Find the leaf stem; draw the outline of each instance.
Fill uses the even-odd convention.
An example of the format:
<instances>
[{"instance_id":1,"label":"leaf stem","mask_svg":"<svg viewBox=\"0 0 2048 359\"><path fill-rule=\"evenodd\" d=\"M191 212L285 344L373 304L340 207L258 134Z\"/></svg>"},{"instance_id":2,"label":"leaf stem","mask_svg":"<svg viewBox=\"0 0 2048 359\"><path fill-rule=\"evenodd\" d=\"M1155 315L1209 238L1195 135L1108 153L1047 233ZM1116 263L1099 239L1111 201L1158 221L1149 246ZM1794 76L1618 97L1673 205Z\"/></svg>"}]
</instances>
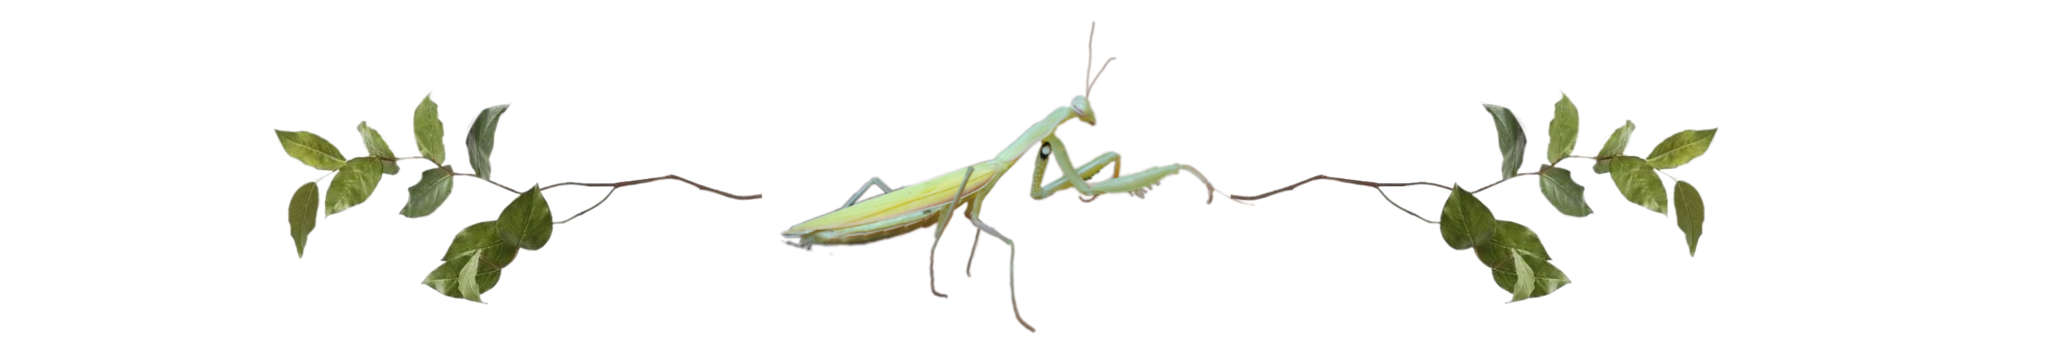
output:
<instances>
[{"instance_id":1,"label":"leaf stem","mask_svg":"<svg viewBox=\"0 0 2048 359\"><path fill-rule=\"evenodd\" d=\"M608 200L611 195L616 192L619 187L612 187L602 199L583 211L577 213L566 219L559 221L553 223L558 224L564 224L583 215L596 208L607 200Z\"/></svg>"},{"instance_id":2,"label":"leaf stem","mask_svg":"<svg viewBox=\"0 0 2048 359\"><path fill-rule=\"evenodd\" d=\"M432 162L427 162L444 170L448 170L457 176L461 176L461 178L473 178L473 181L482 181L487 185L491 185L514 195L518 195L518 189L514 189L496 181L485 181L485 178L477 178L477 174L469 174L469 172L457 172L453 166L441 166ZM403 156L403 158L397 158L397 160L427 160L422 156Z\"/></svg>"},{"instance_id":3,"label":"leaf stem","mask_svg":"<svg viewBox=\"0 0 2048 359\"><path fill-rule=\"evenodd\" d=\"M591 187L623 187L647 183L667 179L679 181L689 184L700 190L711 192L737 200L749 200L762 198L760 194L748 195L736 195L703 185L676 175L669 175L628 181L605 183L564 182L541 187L541 190L567 185Z\"/></svg>"}]
</instances>

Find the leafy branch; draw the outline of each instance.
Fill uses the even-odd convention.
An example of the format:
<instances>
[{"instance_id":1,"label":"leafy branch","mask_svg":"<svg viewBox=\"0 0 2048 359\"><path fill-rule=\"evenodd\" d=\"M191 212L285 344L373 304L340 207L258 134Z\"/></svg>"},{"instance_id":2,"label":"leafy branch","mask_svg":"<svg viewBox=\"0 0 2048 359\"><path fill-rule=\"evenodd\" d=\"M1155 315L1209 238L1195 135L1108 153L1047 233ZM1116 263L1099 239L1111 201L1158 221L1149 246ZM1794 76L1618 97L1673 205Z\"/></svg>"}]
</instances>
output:
<instances>
[{"instance_id":1,"label":"leafy branch","mask_svg":"<svg viewBox=\"0 0 2048 359\"><path fill-rule=\"evenodd\" d=\"M1717 129L1682 131L1663 140L1645 157L1623 155L1636 126L1630 120L1615 130L1595 156L1572 155L1579 130L1578 110L1567 95L1555 104L1546 161L1535 172L1520 172L1527 140L1515 115L1505 107L1489 104L1483 105L1493 119L1502 156L1501 179L1468 192L1462 186L1428 182L1379 182L1318 175L1285 187L1254 196L1232 195L1233 199L1244 201L1263 199L1315 181L1324 180L1374 188L1389 204L1427 223L1439 225L1442 238L1455 250L1473 249L1490 271L1497 285L1512 294L1511 302L1548 295L1571 282L1560 269L1549 263L1551 258L1534 232L1522 224L1498 219L1475 195L1511 179L1527 176L1539 177L1539 189L1558 212L1574 217L1584 217L1593 213L1584 200L1584 188L1573 180L1571 171L1556 166L1567 158L1593 159L1592 172L1609 175L1626 200L1661 214L1676 206L1678 226L1683 233L1690 253L1695 255L1704 220L1704 207L1697 189L1689 182L1676 179L1675 194L1667 197L1660 173L1686 164L1705 153L1717 133ZM1432 186L1451 191L1437 220L1432 220L1406 208L1387 195L1383 187L1403 187Z\"/></svg>"},{"instance_id":2,"label":"leafy branch","mask_svg":"<svg viewBox=\"0 0 2048 359\"><path fill-rule=\"evenodd\" d=\"M348 159L329 141L309 132L274 131L287 154L313 168L330 171L320 178L332 177L323 204L316 178L294 192L288 211L291 234L298 253L301 257L320 212L330 217L364 202L373 194L383 176L399 174L399 160L427 160L435 166L422 171L419 182L408 188L409 198L398 214L411 218L425 217L436 211L452 192L455 177L473 177L517 195L501 212L496 220L476 223L458 232L438 267L431 271L423 283L444 295L481 302L480 295L496 286L503 270L516 256L519 249L538 250L550 240L554 224L566 224L605 203L619 188L673 179L734 200L760 199L761 195L735 195L674 175L607 183L565 182L544 186L535 185L524 191L493 181L490 157L495 145L495 130L508 104L483 109L468 131L465 141L473 173L462 173L447 164L438 106L428 95L414 111L414 133L420 156L398 157L385 142L380 133L363 122L356 127L370 155ZM604 198L568 218L557 222L542 191L561 186L610 187Z\"/></svg>"}]
</instances>

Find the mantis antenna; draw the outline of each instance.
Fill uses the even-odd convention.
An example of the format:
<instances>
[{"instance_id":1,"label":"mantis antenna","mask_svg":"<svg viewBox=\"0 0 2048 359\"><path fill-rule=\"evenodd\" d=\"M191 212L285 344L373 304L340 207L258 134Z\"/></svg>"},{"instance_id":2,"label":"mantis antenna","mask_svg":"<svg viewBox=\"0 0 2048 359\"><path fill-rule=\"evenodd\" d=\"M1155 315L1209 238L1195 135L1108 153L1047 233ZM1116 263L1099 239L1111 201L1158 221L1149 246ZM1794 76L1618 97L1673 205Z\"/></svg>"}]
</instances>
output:
<instances>
[{"instance_id":1,"label":"mantis antenna","mask_svg":"<svg viewBox=\"0 0 2048 359\"><path fill-rule=\"evenodd\" d=\"M1092 42L1095 29L1095 23L1091 22L1091 30L1088 45L1088 53L1087 68L1084 69L1084 97L1088 97L1092 92L1092 86L1099 78L1102 72L1095 70L1092 66ZM1108 64L1116 59L1114 56L1105 61L1104 66L1102 70L1106 71ZM1090 76L1092 72L1092 79Z\"/></svg>"}]
</instances>

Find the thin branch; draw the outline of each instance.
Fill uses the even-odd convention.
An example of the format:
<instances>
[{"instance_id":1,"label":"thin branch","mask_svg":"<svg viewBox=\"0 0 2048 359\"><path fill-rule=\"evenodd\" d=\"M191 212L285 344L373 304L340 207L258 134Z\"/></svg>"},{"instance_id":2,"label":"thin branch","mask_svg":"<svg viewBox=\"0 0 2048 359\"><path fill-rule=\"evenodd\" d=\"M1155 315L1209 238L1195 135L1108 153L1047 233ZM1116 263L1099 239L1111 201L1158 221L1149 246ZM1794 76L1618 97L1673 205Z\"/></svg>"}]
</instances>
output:
<instances>
[{"instance_id":1,"label":"thin branch","mask_svg":"<svg viewBox=\"0 0 2048 359\"><path fill-rule=\"evenodd\" d=\"M1398 209L1426 222L1433 224L1440 223L1437 221L1431 220L1405 208L1397 203L1388 196L1384 190L1378 187L1373 188L1380 193L1387 201Z\"/></svg>"},{"instance_id":2,"label":"thin branch","mask_svg":"<svg viewBox=\"0 0 2048 359\"><path fill-rule=\"evenodd\" d=\"M558 183L539 188L543 190L565 185L572 185L590 187L622 187L635 185L667 179L679 181L689 184L696 187L701 190L715 193L730 198L738 200L749 200L762 198L760 194L750 195L736 195L699 184L684 178L672 174L664 176L635 180L611 183L593 183L571 182Z\"/></svg>"},{"instance_id":3,"label":"thin branch","mask_svg":"<svg viewBox=\"0 0 2048 359\"><path fill-rule=\"evenodd\" d=\"M564 224L585 214L602 204L620 187L612 187L602 199L583 211L577 213L566 219L559 221L553 223L557 224Z\"/></svg>"},{"instance_id":4,"label":"thin branch","mask_svg":"<svg viewBox=\"0 0 2048 359\"><path fill-rule=\"evenodd\" d=\"M440 166L440 164L435 164L430 160L426 160L426 156L403 156L403 158L397 158L397 160L425 160L429 164L433 164L444 170L448 170L457 176L461 176L461 178L473 178L473 181L482 181L487 185L491 185L514 195L518 195L518 189L514 189L496 181L485 181L485 178L477 178L477 174L469 174L469 172L459 172L450 166Z\"/></svg>"},{"instance_id":5,"label":"thin branch","mask_svg":"<svg viewBox=\"0 0 2048 359\"><path fill-rule=\"evenodd\" d=\"M455 175L472 177L480 179L504 189L516 195L524 193L520 191L499 183L486 178L484 178L474 174L464 173L450 171L451 174Z\"/></svg>"},{"instance_id":6,"label":"thin branch","mask_svg":"<svg viewBox=\"0 0 2048 359\"><path fill-rule=\"evenodd\" d=\"M1519 173L1512 176L1504 178L1486 186L1471 191L1471 193L1476 194L1494 186L1502 183L1514 178L1529 175L1540 175L1541 171L1537 172Z\"/></svg>"},{"instance_id":7,"label":"thin branch","mask_svg":"<svg viewBox=\"0 0 2048 359\"><path fill-rule=\"evenodd\" d=\"M1398 187L1418 185L1430 185L1448 190L1452 187L1436 183L1426 182L1384 183L1349 179L1334 177L1323 175L1318 175L1313 177L1288 186L1255 196L1231 195L1232 199L1241 201L1262 199L1277 194L1281 192L1290 191L1304 184L1318 180L1328 180L1363 186L1378 188L1383 187Z\"/></svg>"}]
</instances>

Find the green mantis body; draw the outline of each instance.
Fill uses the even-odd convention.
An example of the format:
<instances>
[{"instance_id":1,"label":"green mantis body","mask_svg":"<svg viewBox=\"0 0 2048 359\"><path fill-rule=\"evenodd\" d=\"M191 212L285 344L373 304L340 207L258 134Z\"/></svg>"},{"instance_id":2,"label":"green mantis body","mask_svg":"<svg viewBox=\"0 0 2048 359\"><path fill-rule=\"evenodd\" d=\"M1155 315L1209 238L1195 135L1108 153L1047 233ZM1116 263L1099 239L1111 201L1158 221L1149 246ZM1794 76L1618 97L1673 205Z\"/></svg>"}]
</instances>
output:
<instances>
[{"instance_id":1,"label":"green mantis body","mask_svg":"<svg viewBox=\"0 0 2048 359\"><path fill-rule=\"evenodd\" d=\"M1054 130L1068 120L1078 119L1093 126L1097 121L1086 94L1074 98L1069 106L1057 108L1022 134L993 159L968 166L919 183L892 190L877 177L862 185L841 208L793 226L781 234L797 239L789 244L806 248L813 245L855 245L887 239L935 224L933 254L934 261L938 241L956 208L966 207L965 216L977 229L976 249L980 232L987 232L1011 247L1011 293L1014 315L1026 329L1036 331L1022 317L1016 305L1014 286L1015 242L982 221L979 215L984 201L1001 175L1005 173L1035 145L1041 145L1033 173L1031 195L1035 199L1043 199L1070 187L1089 201L1103 193L1129 193L1142 197L1146 190L1168 176L1184 171L1194 175L1209 187L1211 202L1216 190L1200 172L1188 165L1178 164L1151 168L1126 176L1120 174L1121 156L1112 151L1076 168ZM1055 159L1063 176L1049 185L1042 184L1048 158ZM1104 168L1113 165L1111 178L1093 183L1087 181ZM880 188L886 193L864 200L859 199L870 186ZM932 292L935 296L947 297L936 290L934 268ZM971 276L972 252L967 267Z\"/></svg>"}]
</instances>

